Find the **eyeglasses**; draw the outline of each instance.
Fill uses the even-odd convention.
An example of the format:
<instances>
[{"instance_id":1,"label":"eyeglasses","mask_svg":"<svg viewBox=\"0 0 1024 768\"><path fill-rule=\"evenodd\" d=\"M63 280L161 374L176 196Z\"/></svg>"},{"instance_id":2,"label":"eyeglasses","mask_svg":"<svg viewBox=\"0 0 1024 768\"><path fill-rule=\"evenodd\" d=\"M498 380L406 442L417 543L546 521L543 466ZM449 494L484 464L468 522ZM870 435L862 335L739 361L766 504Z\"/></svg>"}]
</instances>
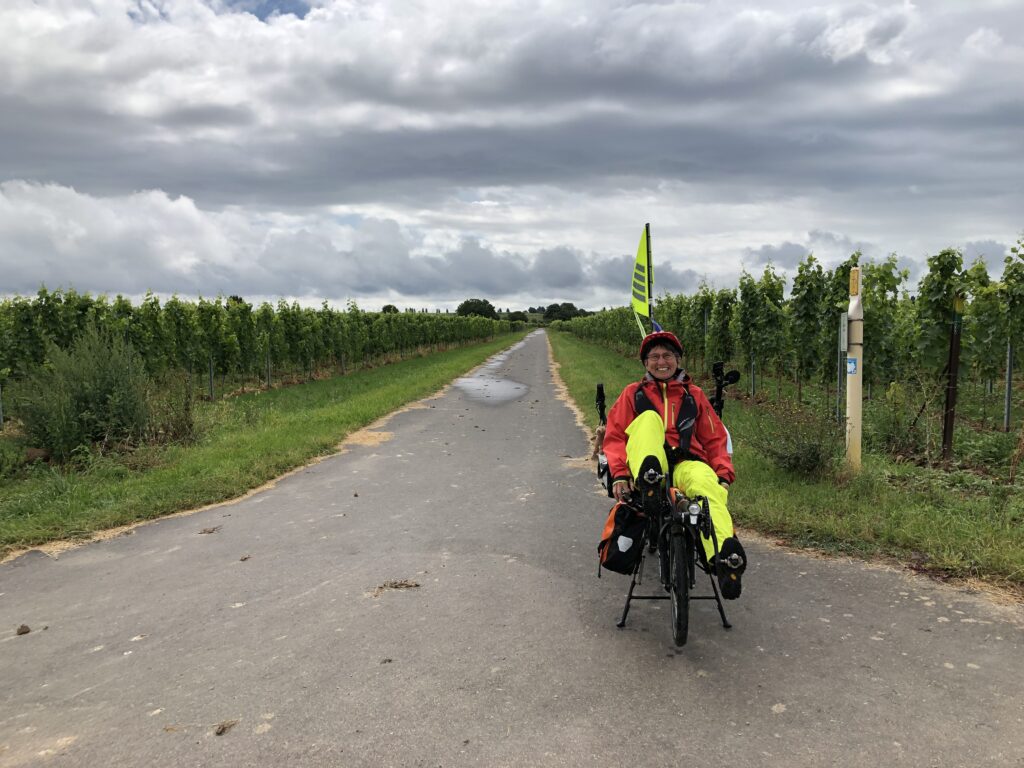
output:
<instances>
[{"instance_id":1,"label":"eyeglasses","mask_svg":"<svg viewBox=\"0 0 1024 768\"><path fill-rule=\"evenodd\" d=\"M674 360L676 356L673 352L663 353L664 354L651 353L647 355L647 360L657 361L662 360Z\"/></svg>"}]
</instances>

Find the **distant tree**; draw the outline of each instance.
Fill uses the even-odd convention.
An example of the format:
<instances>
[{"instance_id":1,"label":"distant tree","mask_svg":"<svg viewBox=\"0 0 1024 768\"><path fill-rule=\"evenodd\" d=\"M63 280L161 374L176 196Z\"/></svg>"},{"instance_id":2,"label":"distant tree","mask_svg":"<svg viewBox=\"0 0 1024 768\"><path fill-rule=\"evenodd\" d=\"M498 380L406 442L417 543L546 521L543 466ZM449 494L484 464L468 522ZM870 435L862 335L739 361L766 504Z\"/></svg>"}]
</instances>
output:
<instances>
[{"instance_id":1,"label":"distant tree","mask_svg":"<svg viewBox=\"0 0 1024 768\"><path fill-rule=\"evenodd\" d=\"M383 313L390 314L399 313L399 309L395 305L391 304L387 304L382 308L381 312Z\"/></svg>"},{"instance_id":2,"label":"distant tree","mask_svg":"<svg viewBox=\"0 0 1024 768\"><path fill-rule=\"evenodd\" d=\"M528 316L526 312L520 311L516 311L509 314L507 318L509 321L516 322L514 321L527 322L528 320Z\"/></svg>"},{"instance_id":3,"label":"distant tree","mask_svg":"<svg viewBox=\"0 0 1024 768\"><path fill-rule=\"evenodd\" d=\"M476 315L492 319L497 319L497 313L494 306L488 300L475 298L464 300L457 308L456 313L461 316L465 316Z\"/></svg>"},{"instance_id":4,"label":"distant tree","mask_svg":"<svg viewBox=\"0 0 1024 768\"><path fill-rule=\"evenodd\" d=\"M543 309L545 321L550 322L557 320L570 320L573 318L590 314L584 310L578 308L572 303L566 302L559 304L551 304L547 308Z\"/></svg>"}]
</instances>

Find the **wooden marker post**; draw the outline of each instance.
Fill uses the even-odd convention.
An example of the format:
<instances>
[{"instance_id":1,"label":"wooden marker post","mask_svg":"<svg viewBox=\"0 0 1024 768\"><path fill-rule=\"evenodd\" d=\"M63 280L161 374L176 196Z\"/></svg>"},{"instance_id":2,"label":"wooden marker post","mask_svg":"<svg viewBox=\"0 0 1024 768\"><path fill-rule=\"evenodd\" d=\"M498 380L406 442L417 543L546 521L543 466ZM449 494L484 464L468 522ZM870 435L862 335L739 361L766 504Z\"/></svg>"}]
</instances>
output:
<instances>
[{"instance_id":1,"label":"wooden marker post","mask_svg":"<svg viewBox=\"0 0 1024 768\"><path fill-rule=\"evenodd\" d=\"M943 419L942 455L943 461L948 461L952 458L953 437L955 421L961 340L962 319L964 307L964 298L958 294L954 300L952 328L951 326L949 356L947 370L947 378L946 395Z\"/></svg>"},{"instance_id":2,"label":"wooden marker post","mask_svg":"<svg viewBox=\"0 0 1024 768\"><path fill-rule=\"evenodd\" d=\"M856 472L861 469L862 423L863 342L863 311L860 280L860 268L854 266L850 273L850 298L848 312L847 357L847 399L846 460L850 469Z\"/></svg>"}]
</instances>

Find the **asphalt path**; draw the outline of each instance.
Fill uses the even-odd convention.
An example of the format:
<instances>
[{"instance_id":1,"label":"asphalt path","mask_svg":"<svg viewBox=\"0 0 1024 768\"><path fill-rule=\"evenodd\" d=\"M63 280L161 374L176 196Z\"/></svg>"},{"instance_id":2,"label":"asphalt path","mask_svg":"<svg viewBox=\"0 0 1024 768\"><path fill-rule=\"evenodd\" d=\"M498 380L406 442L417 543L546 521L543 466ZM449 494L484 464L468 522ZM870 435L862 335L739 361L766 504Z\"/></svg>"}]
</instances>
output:
<instances>
[{"instance_id":1,"label":"asphalt path","mask_svg":"<svg viewBox=\"0 0 1024 768\"><path fill-rule=\"evenodd\" d=\"M51 557L35 551L0 567L0 766L570 766L584 765L909 766L1024 765L1024 638L1020 609L885 567L796 554L748 534L750 565L740 600L727 604L733 630L722 629L712 603L694 604L688 645L672 646L667 603L636 603L624 630L616 629L627 580L612 573L596 580L596 542L609 505L584 461L590 448L570 409L556 396L545 335L537 333L419 407L400 412L352 447L239 502L164 520Z\"/></svg>"}]
</instances>

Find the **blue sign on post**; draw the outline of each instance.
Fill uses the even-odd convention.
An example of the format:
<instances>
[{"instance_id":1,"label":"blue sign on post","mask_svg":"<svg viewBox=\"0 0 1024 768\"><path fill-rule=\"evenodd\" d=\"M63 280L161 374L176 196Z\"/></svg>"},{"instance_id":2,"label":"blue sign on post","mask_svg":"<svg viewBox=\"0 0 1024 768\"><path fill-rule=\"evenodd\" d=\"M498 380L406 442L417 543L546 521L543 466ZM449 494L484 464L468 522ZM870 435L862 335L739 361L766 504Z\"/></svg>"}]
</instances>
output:
<instances>
[{"instance_id":1,"label":"blue sign on post","mask_svg":"<svg viewBox=\"0 0 1024 768\"><path fill-rule=\"evenodd\" d=\"M847 357L847 375L856 375L857 371L857 358Z\"/></svg>"}]
</instances>

